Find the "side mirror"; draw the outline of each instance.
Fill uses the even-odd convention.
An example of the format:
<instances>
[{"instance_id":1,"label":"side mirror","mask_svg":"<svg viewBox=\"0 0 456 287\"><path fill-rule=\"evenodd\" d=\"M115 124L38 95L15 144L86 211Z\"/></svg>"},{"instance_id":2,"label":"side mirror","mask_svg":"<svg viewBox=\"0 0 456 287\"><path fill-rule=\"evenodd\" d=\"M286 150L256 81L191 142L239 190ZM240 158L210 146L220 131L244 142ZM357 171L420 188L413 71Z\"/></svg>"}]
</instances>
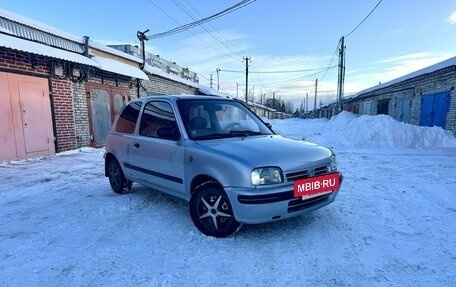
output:
<instances>
[{"instance_id":1,"label":"side mirror","mask_svg":"<svg viewBox=\"0 0 456 287\"><path fill-rule=\"evenodd\" d=\"M180 139L180 134L179 134L177 129L176 128L168 127L161 127L157 129L157 136L164 139L172 140L176 140L176 141Z\"/></svg>"},{"instance_id":2,"label":"side mirror","mask_svg":"<svg viewBox=\"0 0 456 287\"><path fill-rule=\"evenodd\" d=\"M272 125L269 123L265 123L266 126L271 130L272 130Z\"/></svg>"}]
</instances>

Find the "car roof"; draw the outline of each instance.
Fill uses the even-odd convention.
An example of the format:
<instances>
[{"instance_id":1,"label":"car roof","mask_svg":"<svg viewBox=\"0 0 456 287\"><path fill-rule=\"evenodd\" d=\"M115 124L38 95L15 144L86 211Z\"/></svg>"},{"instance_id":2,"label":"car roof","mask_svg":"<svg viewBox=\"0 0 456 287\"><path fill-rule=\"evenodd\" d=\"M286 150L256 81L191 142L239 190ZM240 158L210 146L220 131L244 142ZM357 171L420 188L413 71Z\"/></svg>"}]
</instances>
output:
<instances>
[{"instance_id":1,"label":"car roof","mask_svg":"<svg viewBox=\"0 0 456 287\"><path fill-rule=\"evenodd\" d=\"M207 99L228 100L232 100L234 99L227 96L228 97L201 95L181 94L179 95L153 95L137 98L131 100L134 101L146 101L152 99L158 99L156 100L163 99L167 99L178 100L182 99L201 100Z\"/></svg>"}]
</instances>

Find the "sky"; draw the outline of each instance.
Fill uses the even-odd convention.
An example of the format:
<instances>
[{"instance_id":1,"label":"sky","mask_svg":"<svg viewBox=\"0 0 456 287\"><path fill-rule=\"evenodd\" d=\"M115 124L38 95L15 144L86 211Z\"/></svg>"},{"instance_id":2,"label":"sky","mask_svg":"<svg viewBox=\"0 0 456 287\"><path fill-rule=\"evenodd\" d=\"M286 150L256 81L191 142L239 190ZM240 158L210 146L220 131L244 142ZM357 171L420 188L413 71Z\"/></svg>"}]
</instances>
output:
<instances>
[{"instance_id":1,"label":"sky","mask_svg":"<svg viewBox=\"0 0 456 287\"><path fill-rule=\"evenodd\" d=\"M318 81L318 98L325 102L336 100L337 78L337 67L326 69L337 64L337 54L333 60L340 38L345 35L346 57L345 63L346 67L344 94L349 95L455 56L456 38L456 2L449 0L430 1L424 0L382 1L375 10L354 32L350 34L377 4L380 0L335 0L309 1L287 0L282 1L258 0L242 8L198 27L171 36L146 41L148 51L199 73L200 83L209 85L212 73L213 87L217 88L217 68L221 91L243 98L245 93L245 57L249 57L249 94L258 100L260 94L272 95L298 103L314 95L316 78ZM219 12L239 2L241 0L175 0L95 1L81 0L74 2L51 0L46 1L2 0L0 7L79 36L88 35L92 40L107 44L139 44L135 32L150 29L149 35L153 35ZM267 72L311 70L307 71L284 73L263 73Z\"/></svg>"}]
</instances>

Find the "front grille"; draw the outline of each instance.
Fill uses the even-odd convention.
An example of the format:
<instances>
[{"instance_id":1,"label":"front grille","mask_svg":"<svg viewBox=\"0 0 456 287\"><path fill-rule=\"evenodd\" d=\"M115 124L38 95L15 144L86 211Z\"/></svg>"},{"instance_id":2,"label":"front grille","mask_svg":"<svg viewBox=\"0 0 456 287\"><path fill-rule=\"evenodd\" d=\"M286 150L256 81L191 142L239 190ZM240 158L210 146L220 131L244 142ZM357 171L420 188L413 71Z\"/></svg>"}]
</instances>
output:
<instances>
[{"instance_id":1,"label":"front grille","mask_svg":"<svg viewBox=\"0 0 456 287\"><path fill-rule=\"evenodd\" d=\"M303 200L302 198L296 198L290 201L289 201L287 210L289 213L299 211L303 209L317 205L326 201L331 194L331 193L327 194L326 194L308 199Z\"/></svg>"},{"instance_id":2,"label":"front grille","mask_svg":"<svg viewBox=\"0 0 456 287\"><path fill-rule=\"evenodd\" d=\"M324 166L316 168L314 172L314 176L322 175L327 173L328 172L328 168L327 166Z\"/></svg>"},{"instance_id":3,"label":"front grille","mask_svg":"<svg viewBox=\"0 0 456 287\"><path fill-rule=\"evenodd\" d=\"M294 181L305 178L309 177L309 173L308 170L303 170L301 171L289 173L286 174L286 177L288 181Z\"/></svg>"},{"instance_id":4,"label":"front grille","mask_svg":"<svg viewBox=\"0 0 456 287\"><path fill-rule=\"evenodd\" d=\"M294 181L314 176L317 176L322 175L328 173L328 166L321 166L316 168L315 168L312 174L312 169L304 170L293 172L287 173L286 175L287 181Z\"/></svg>"}]
</instances>

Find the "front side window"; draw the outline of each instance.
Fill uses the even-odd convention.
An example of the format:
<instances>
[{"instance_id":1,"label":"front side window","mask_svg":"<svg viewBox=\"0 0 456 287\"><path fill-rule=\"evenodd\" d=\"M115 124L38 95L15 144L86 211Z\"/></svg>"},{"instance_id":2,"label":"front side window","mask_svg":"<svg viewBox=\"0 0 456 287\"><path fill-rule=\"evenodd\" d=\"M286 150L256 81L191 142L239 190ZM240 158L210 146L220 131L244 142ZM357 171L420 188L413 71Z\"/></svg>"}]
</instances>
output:
<instances>
[{"instance_id":1,"label":"front side window","mask_svg":"<svg viewBox=\"0 0 456 287\"><path fill-rule=\"evenodd\" d=\"M143 136L175 140L179 140L179 134L175 116L170 104L166 102L156 101L151 101L146 104L143 112L140 123L139 134Z\"/></svg>"},{"instance_id":2,"label":"front side window","mask_svg":"<svg viewBox=\"0 0 456 287\"><path fill-rule=\"evenodd\" d=\"M178 103L179 110L188 134L191 139L199 140L220 138L237 137L259 135L268 135L272 133L252 112L239 102L215 99L205 99L203 100L180 100Z\"/></svg>"},{"instance_id":3,"label":"front side window","mask_svg":"<svg viewBox=\"0 0 456 287\"><path fill-rule=\"evenodd\" d=\"M125 107L118 119L117 122L115 130L118 132L132 134L134 131L135 127L139 114L141 106L141 102L133 102L131 103Z\"/></svg>"}]
</instances>

